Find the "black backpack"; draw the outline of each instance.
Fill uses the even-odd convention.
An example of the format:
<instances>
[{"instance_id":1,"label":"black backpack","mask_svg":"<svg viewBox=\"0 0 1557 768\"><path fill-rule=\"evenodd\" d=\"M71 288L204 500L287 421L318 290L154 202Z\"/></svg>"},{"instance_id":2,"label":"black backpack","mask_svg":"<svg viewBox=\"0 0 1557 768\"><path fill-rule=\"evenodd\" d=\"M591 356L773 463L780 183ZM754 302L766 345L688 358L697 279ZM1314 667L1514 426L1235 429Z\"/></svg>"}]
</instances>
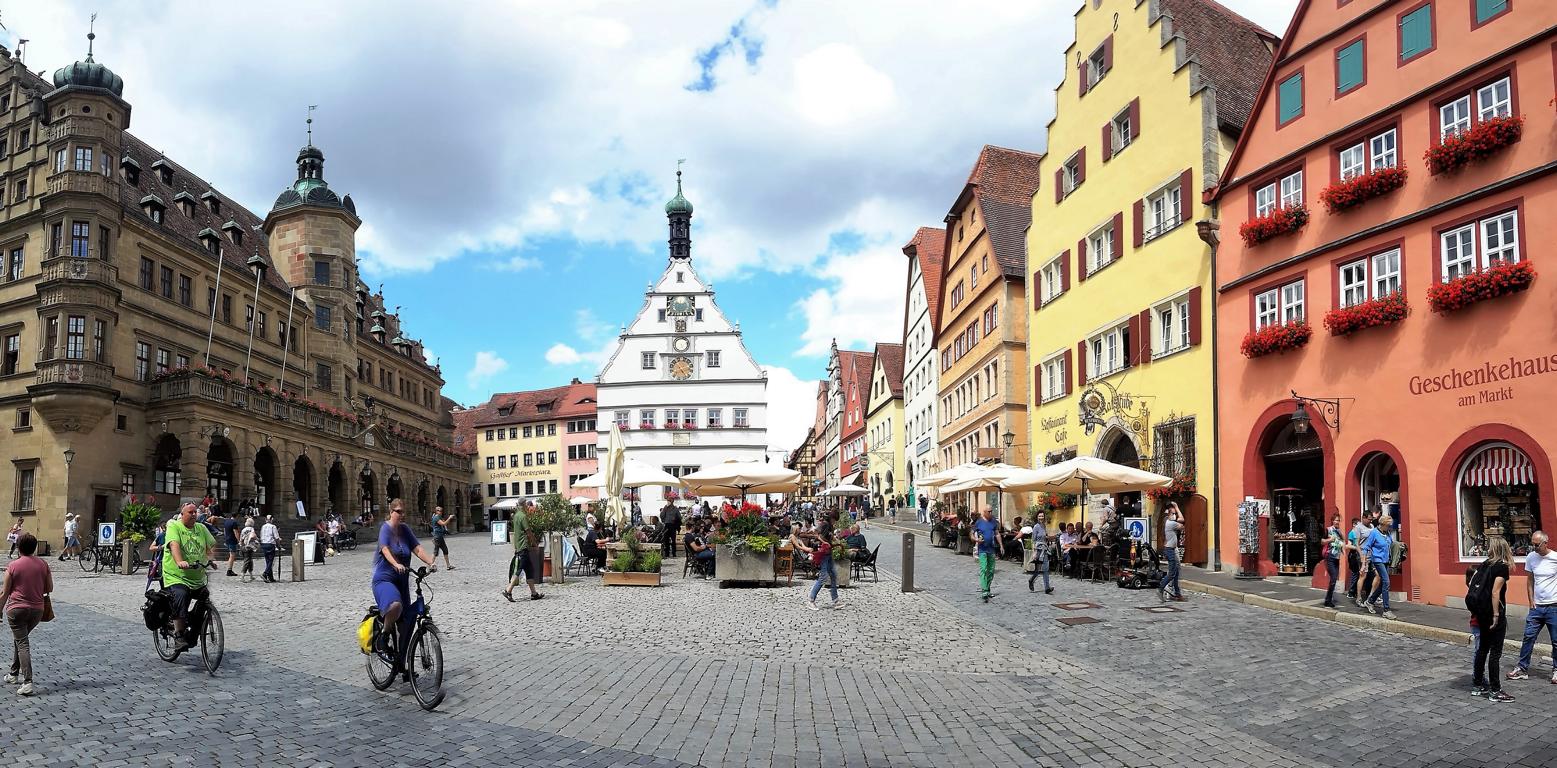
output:
<instances>
[{"instance_id":1,"label":"black backpack","mask_svg":"<svg viewBox=\"0 0 1557 768\"><path fill-rule=\"evenodd\" d=\"M1473 573L1470 578L1465 598L1466 607L1472 613L1479 616L1484 616L1492 613L1492 594L1491 562L1487 559Z\"/></svg>"}]
</instances>

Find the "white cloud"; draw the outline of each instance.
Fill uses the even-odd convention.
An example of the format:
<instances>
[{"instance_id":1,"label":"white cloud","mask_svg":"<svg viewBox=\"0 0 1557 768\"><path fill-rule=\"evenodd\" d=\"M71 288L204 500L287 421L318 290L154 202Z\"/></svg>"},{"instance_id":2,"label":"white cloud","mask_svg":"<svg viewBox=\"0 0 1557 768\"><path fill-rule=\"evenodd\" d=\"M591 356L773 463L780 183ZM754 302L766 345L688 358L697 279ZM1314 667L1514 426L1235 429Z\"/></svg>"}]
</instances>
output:
<instances>
[{"instance_id":1,"label":"white cloud","mask_svg":"<svg viewBox=\"0 0 1557 768\"><path fill-rule=\"evenodd\" d=\"M554 365L574 365L584 360L574 348L564 343L557 343L545 351L545 358L548 363Z\"/></svg>"},{"instance_id":2,"label":"white cloud","mask_svg":"<svg viewBox=\"0 0 1557 768\"><path fill-rule=\"evenodd\" d=\"M437 364L438 358L434 350L424 345L423 350L424 362L429 365L433 365Z\"/></svg>"},{"instance_id":3,"label":"white cloud","mask_svg":"<svg viewBox=\"0 0 1557 768\"><path fill-rule=\"evenodd\" d=\"M804 438L807 430L814 425L817 382L798 379L790 369L777 366L765 367L768 376L767 389L768 444L772 450L793 451Z\"/></svg>"},{"instance_id":4,"label":"white cloud","mask_svg":"<svg viewBox=\"0 0 1557 768\"><path fill-rule=\"evenodd\" d=\"M816 290L796 304L794 309L805 321L800 335L801 345L796 354L803 356L819 356L827 354L835 337L840 348L870 349L877 342L901 342L907 262L899 246L887 244L871 245L858 252L831 255L821 264L818 273L832 284Z\"/></svg>"},{"instance_id":5,"label":"white cloud","mask_svg":"<svg viewBox=\"0 0 1557 768\"><path fill-rule=\"evenodd\" d=\"M477 389L480 383L493 377L508 369L509 364L495 352L489 351L478 351L475 355L474 362L466 377L467 384L472 390Z\"/></svg>"},{"instance_id":6,"label":"white cloud","mask_svg":"<svg viewBox=\"0 0 1557 768\"><path fill-rule=\"evenodd\" d=\"M790 101L799 114L813 123L830 127L846 125L882 112L891 106L895 99L892 79L867 63L856 48L834 42L800 56L794 63L794 88Z\"/></svg>"}]
</instances>

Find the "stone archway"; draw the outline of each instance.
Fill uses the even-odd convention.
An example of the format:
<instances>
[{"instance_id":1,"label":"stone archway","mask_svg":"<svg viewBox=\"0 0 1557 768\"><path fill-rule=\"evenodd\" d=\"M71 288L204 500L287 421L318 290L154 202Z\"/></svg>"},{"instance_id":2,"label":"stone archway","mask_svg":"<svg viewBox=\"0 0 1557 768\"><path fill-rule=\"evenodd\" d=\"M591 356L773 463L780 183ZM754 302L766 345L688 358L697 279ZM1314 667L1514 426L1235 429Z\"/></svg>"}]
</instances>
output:
<instances>
[{"instance_id":1,"label":"stone archway","mask_svg":"<svg viewBox=\"0 0 1557 768\"><path fill-rule=\"evenodd\" d=\"M255 488L252 503L260 515L269 515L274 513L274 497L276 490L276 480L277 460L274 451L268 447L262 447L256 454L254 460L254 478Z\"/></svg>"},{"instance_id":2,"label":"stone archway","mask_svg":"<svg viewBox=\"0 0 1557 768\"><path fill-rule=\"evenodd\" d=\"M224 438L213 437L210 445L207 450L206 473L206 496L212 499L216 508L225 512L229 510L229 502L231 495L234 470L234 453L232 444Z\"/></svg>"},{"instance_id":3,"label":"stone archway","mask_svg":"<svg viewBox=\"0 0 1557 768\"><path fill-rule=\"evenodd\" d=\"M312 515L313 492L315 481L313 465L306 455L299 455L294 464L293 471L293 484L294 498L303 505L304 511Z\"/></svg>"},{"instance_id":4,"label":"stone archway","mask_svg":"<svg viewBox=\"0 0 1557 768\"><path fill-rule=\"evenodd\" d=\"M379 502L376 489L376 476L372 469L364 468L359 476L359 483L360 489L358 507L358 514L361 518L370 520L376 516L377 512L376 508Z\"/></svg>"},{"instance_id":5,"label":"stone archway","mask_svg":"<svg viewBox=\"0 0 1557 768\"><path fill-rule=\"evenodd\" d=\"M338 516L342 515L347 509L347 493L345 471L340 461L338 459L332 463L328 475L327 483L328 513Z\"/></svg>"}]
</instances>

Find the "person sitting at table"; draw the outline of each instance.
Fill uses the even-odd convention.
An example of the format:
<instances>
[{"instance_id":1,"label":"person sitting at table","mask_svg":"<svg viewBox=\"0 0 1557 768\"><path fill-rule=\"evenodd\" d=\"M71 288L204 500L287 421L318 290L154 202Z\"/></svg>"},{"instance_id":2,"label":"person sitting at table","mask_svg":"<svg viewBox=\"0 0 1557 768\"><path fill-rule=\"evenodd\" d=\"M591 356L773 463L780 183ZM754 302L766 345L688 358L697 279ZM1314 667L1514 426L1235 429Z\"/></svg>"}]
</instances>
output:
<instances>
[{"instance_id":1,"label":"person sitting at table","mask_svg":"<svg viewBox=\"0 0 1557 768\"><path fill-rule=\"evenodd\" d=\"M786 515L778 518L774 521L773 526L778 536L782 538L789 537L793 525L789 517Z\"/></svg>"},{"instance_id":2,"label":"person sitting at table","mask_svg":"<svg viewBox=\"0 0 1557 768\"><path fill-rule=\"evenodd\" d=\"M848 529L844 539L845 544L852 556L858 556L863 554L868 548L868 543L860 529L860 525L856 524Z\"/></svg>"},{"instance_id":3,"label":"person sitting at table","mask_svg":"<svg viewBox=\"0 0 1557 768\"><path fill-rule=\"evenodd\" d=\"M1072 551L1077 543L1077 538L1074 525L1068 523L1063 526L1058 538L1061 554L1062 566L1068 571L1070 568L1072 560Z\"/></svg>"},{"instance_id":4,"label":"person sitting at table","mask_svg":"<svg viewBox=\"0 0 1557 768\"><path fill-rule=\"evenodd\" d=\"M1010 527L1002 526L1000 533L1006 552L1021 553L1023 550L1021 545L1023 521L1022 516L1016 516Z\"/></svg>"},{"instance_id":5,"label":"person sitting at table","mask_svg":"<svg viewBox=\"0 0 1557 768\"><path fill-rule=\"evenodd\" d=\"M582 543L582 556L595 560L597 569L604 569L606 558L605 544L610 543L610 539L606 537L598 524L592 522Z\"/></svg>"},{"instance_id":6,"label":"person sitting at table","mask_svg":"<svg viewBox=\"0 0 1557 768\"><path fill-rule=\"evenodd\" d=\"M1092 521L1086 522L1084 531L1080 537L1080 544L1088 546L1098 545L1099 541L1099 534L1095 531Z\"/></svg>"},{"instance_id":7,"label":"person sitting at table","mask_svg":"<svg viewBox=\"0 0 1557 768\"><path fill-rule=\"evenodd\" d=\"M703 534L704 524L696 524L684 538L684 542L688 556L700 561L704 570L703 577L707 578L715 573L715 549L708 544Z\"/></svg>"}]
</instances>

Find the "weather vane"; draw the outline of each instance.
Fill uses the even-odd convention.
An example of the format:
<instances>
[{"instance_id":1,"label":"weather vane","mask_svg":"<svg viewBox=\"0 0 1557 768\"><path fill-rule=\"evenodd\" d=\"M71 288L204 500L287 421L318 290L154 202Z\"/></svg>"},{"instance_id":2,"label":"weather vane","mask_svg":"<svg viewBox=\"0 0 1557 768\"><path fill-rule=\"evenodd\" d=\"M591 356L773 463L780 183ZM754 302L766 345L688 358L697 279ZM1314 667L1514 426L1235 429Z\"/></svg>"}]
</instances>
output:
<instances>
[{"instance_id":1,"label":"weather vane","mask_svg":"<svg viewBox=\"0 0 1557 768\"><path fill-rule=\"evenodd\" d=\"M308 105L307 110L307 117L306 121L307 129L307 146L312 146L311 135L313 118L312 120L312 113L317 107L317 105Z\"/></svg>"},{"instance_id":2,"label":"weather vane","mask_svg":"<svg viewBox=\"0 0 1557 768\"><path fill-rule=\"evenodd\" d=\"M95 21L97 17L97 13L92 13L89 18L89 33L87 37L89 44L89 48L87 56L88 61L92 61L93 51L93 42L95 39Z\"/></svg>"}]
</instances>

